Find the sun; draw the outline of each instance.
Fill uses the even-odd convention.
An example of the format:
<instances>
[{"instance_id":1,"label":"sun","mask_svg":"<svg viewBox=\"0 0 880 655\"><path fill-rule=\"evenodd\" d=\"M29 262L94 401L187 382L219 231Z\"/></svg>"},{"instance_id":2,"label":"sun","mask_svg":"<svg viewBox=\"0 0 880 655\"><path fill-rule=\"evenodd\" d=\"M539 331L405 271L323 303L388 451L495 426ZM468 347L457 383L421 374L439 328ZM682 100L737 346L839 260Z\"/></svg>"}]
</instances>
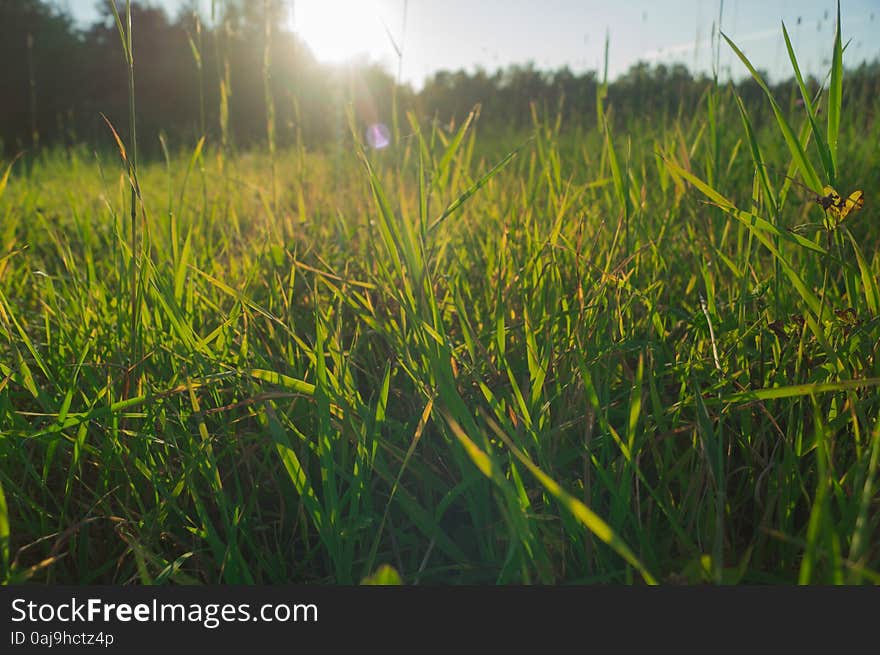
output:
<instances>
[{"instance_id":1,"label":"sun","mask_svg":"<svg viewBox=\"0 0 880 655\"><path fill-rule=\"evenodd\" d=\"M387 55L391 45L382 21L380 9L375 3L364 0L296 0L291 19L292 27L313 53L317 60L328 63L341 63L361 55L376 59Z\"/></svg>"}]
</instances>

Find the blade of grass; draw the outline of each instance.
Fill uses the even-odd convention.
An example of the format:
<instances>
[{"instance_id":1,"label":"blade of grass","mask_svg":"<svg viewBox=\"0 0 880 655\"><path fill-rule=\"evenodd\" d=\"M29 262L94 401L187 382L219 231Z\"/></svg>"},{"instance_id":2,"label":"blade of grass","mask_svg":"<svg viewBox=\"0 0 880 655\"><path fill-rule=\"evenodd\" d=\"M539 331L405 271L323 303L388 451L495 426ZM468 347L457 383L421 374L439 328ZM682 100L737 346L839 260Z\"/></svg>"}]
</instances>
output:
<instances>
[{"instance_id":1,"label":"blade of grass","mask_svg":"<svg viewBox=\"0 0 880 655\"><path fill-rule=\"evenodd\" d=\"M749 71L753 78L765 93L770 103L778 124L791 154L807 185L818 194L822 193L823 185L793 130L767 84L745 55L726 34L721 34Z\"/></svg>"}]
</instances>

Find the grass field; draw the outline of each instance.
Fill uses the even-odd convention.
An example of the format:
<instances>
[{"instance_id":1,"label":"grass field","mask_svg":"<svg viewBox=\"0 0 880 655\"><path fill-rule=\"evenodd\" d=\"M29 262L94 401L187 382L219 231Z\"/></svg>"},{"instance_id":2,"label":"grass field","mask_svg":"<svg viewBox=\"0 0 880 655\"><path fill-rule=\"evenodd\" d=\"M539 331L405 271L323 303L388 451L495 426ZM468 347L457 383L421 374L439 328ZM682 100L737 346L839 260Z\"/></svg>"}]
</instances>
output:
<instances>
[{"instance_id":1,"label":"grass field","mask_svg":"<svg viewBox=\"0 0 880 655\"><path fill-rule=\"evenodd\" d=\"M710 88L698 109L668 123L615 128L600 105L593 125L562 125L552 110L535 108L535 129L508 142L481 138L479 118L452 126L400 119L401 141L384 151L364 151L356 144L235 154L209 142L151 164L73 148L3 165L0 200L0 580L54 583L358 583L371 574L409 584L512 583L875 583L879 582L880 296L876 190L879 185L877 100L846 104L840 38L835 40L828 87L819 97L779 98L779 116L754 124L730 87ZM864 208L844 199L864 189ZM838 206L823 188L827 184L842 192Z\"/></svg>"}]
</instances>

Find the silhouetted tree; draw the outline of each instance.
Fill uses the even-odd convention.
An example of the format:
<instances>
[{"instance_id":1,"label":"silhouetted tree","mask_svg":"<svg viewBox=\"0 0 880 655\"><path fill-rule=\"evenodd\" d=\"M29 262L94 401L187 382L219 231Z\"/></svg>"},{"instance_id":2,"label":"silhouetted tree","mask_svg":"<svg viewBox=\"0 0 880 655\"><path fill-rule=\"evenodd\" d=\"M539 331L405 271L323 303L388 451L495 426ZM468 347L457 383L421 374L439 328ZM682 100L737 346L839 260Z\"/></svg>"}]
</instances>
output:
<instances>
[{"instance_id":1,"label":"silhouetted tree","mask_svg":"<svg viewBox=\"0 0 880 655\"><path fill-rule=\"evenodd\" d=\"M0 0L0 59L3 63L0 75L0 137L8 151L34 146L43 137L62 137L74 126L69 113L73 106L71 100L79 96L79 88L89 71L79 65L84 46L69 16L38 0Z\"/></svg>"},{"instance_id":2,"label":"silhouetted tree","mask_svg":"<svg viewBox=\"0 0 880 655\"><path fill-rule=\"evenodd\" d=\"M197 15L198 2L188 0L172 20L158 7L136 2L132 6L139 147L146 157L159 152L157 135L163 132L171 146L190 147L204 128L209 140L220 142L220 81L228 78L229 135L233 146L245 147L266 143L266 113L263 72L267 19L270 27L271 67L269 71L279 145L291 143L299 134L310 147L348 136L344 106L352 103L358 123L391 122L394 77L382 68L363 62L334 67L318 63L305 45L284 28L287 6L282 0L228 0L218 3L213 22ZM98 19L85 29L78 29L69 14L43 0L0 0L0 141L7 154L39 145L71 144L78 141L113 146L101 113L106 115L123 138L127 138L128 93L126 71L117 29L107 3L97 1ZM597 78L595 71L576 73L567 68L543 72L530 63L494 71L442 71L431 76L417 94L408 87L396 90L401 115L412 109L422 118L460 121L478 104L482 105L481 126L508 131L530 129L532 103L543 113L562 111L566 126L594 127ZM682 64L652 66L640 61L609 86L608 101L613 106L612 119L625 125L633 121L666 123L696 109L712 81L704 75L694 75ZM865 106L864 121L874 120L880 86L880 64L876 63L848 71L844 102ZM772 119L760 87L750 78L736 85L756 125ZM798 87L790 80L777 85L773 91L784 107L797 112ZM808 86L818 91L818 80L809 79Z\"/></svg>"}]
</instances>

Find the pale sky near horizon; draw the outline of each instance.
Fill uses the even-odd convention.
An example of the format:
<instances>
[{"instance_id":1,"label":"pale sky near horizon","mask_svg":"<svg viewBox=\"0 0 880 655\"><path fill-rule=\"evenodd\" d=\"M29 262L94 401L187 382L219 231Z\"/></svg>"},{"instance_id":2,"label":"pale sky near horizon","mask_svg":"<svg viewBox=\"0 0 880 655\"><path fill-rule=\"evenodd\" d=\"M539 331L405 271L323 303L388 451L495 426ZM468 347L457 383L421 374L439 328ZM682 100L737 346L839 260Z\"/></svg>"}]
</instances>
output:
<instances>
[{"instance_id":1,"label":"pale sky near horizon","mask_svg":"<svg viewBox=\"0 0 880 655\"><path fill-rule=\"evenodd\" d=\"M475 70L478 66L490 72L510 64L532 62L541 70L567 66L576 73L601 69L606 31L610 36L609 76L613 79L639 60L654 63L683 63L693 70L710 71L713 58L710 38L719 14L720 0L501 0L279 0L287 6L289 28L299 33L320 61L338 62L361 54L381 63L392 73L397 73L398 59L391 39L403 47L402 79L418 88L426 77L439 70ZM757 68L768 71L773 82L792 76L780 24L784 20L803 71L824 77L833 40L836 3L830 0L725 0L720 27L748 55ZM880 58L880 0L841 0L844 42L852 40L844 56L845 67ZM55 0L84 24L96 18L96 0ZM742 78L747 72L725 44L721 45L720 76ZM172 16L179 12L182 0L151 0L146 3L163 7ZM210 0L200 0L206 22L210 22Z\"/></svg>"}]
</instances>

